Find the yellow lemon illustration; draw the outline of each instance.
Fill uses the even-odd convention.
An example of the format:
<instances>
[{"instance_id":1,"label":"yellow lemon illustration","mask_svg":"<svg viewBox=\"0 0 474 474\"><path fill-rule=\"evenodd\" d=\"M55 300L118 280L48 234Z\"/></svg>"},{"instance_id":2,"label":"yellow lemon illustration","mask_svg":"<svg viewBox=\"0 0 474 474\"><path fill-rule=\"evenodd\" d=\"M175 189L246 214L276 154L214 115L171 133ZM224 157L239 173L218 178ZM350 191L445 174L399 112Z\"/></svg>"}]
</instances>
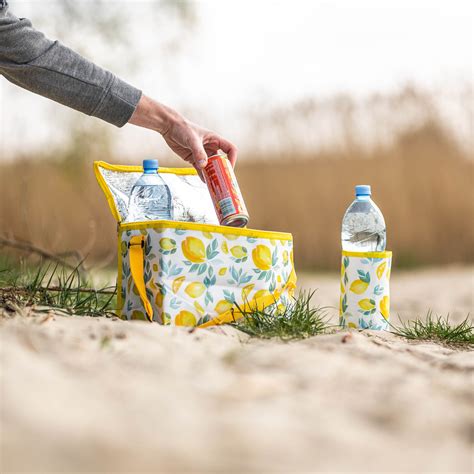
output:
<instances>
[{"instance_id":1,"label":"yellow lemon illustration","mask_svg":"<svg viewBox=\"0 0 474 474\"><path fill-rule=\"evenodd\" d=\"M199 314L204 315L205 313L205 311L203 307L196 301L194 303L194 307L195 307Z\"/></svg>"},{"instance_id":2,"label":"yellow lemon illustration","mask_svg":"<svg viewBox=\"0 0 474 474\"><path fill-rule=\"evenodd\" d=\"M132 313L131 319L136 320L147 320L147 319L145 315L142 311L136 310L135 309Z\"/></svg>"},{"instance_id":3,"label":"yellow lemon illustration","mask_svg":"<svg viewBox=\"0 0 474 474\"><path fill-rule=\"evenodd\" d=\"M214 309L215 309L216 313L221 314L229 310L233 307L233 304L226 300L220 300L217 304Z\"/></svg>"},{"instance_id":4,"label":"yellow lemon illustration","mask_svg":"<svg viewBox=\"0 0 474 474\"><path fill-rule=\"evenodd\" d=\"M369 285L370 284L361 280L357 279L352 282L350 286L350 291L359 295L364 293L367 289Z\"/></svg>"},{"instance_id":5,"label":"yellow lemon illustration","mask_svg":"<svg viewBox=\"0 0 474 474\"><path fill-rule=\"evenodd\" d=\"M194 314L188 311L184 310L181 310L176 316L175 320L175 324L178 326L195 326L196 324L196 318Z\"/></svg>"},{"instance_id":6,"label":"yellow lemon illustration","mask_svg":"<svg viewBox=\"0 0 474 474\"><path fill-rule=\"evenodd\" d=\"M284 250L283 255L283 261L284 265L287 265L289 258L288 251L286 250Z\"/></svg>"},{"instance_id":7,"label":"yellow lemon illustration","mask_svg":"<svg viewBox=\"0 0 474 474\"><path fill-rule=\"evenodd\" d=\"M244 247L240 246L233 246L230 250L231 253L235 258L240 259L246 256L247 255L247 251Z\"/></svg>"},{"instance_id":8,"label":"yellow lemon illustration","mask_svg":"<svg viewBox=\"0 0 474 474\"><path fill-rule=\"evenodd\" d=\"M226 274L227 270L227 268L225 267L221 268L220 268L218 272L218 273L220 276L224 276Z\"/></svg>"},{"instance_id":9,"label":"yellow lemon illustration","mask_svg":"<svg viewBox=\"0 0 474 474\"><path fill-rule=\"evenodd\" d=\"M172 285L172 292L176 294L179 290L181 286L185 280L185 276L181 276L174 279Z\"/></svg>"},{"instance_id":10,"label":"yellow lemon illustration","mask_svg":"<svg viewBox=\"0 0 474 474\"><path fill-rule=\"evenodd\" d=\"M159 242L160 247L164 250L167 251L174 249L176 245L174 241L172 239L168 238L161 238Z\"/></svg>"},{"instance_id":11,"label":"yellow lemon illustration","mask_svg":"<svg viewBox=\"0 0 474 474\"><path fill-rule=\"evenodd\" d=\"M265 307L264 303L261 299L271 295L269 291L265 289L261 289L256 292L252 300L249 305L251 309L258 310L263 310Z\"/></svg>"},{"instance_id":12,"label":"yellow lemon illustration","mask_svg":"<svg viewBox=\"0 0 474 474\"><path fill-rule=\"evenodd\" d=\"M384 261L378 266L376 272L378 279L381 279L386 268L386 262Z\"/></svg>"},{"instance_id":13,"label":"yellow lemon illustration","mask_svg":"<svg viewBox=\"0 0 474 474\"><path fill-rule=\"evenodd\" d=\"M387 320L388 320L389 316L389 303L390 305L389 299L389 295L388 297L387 295L383 297L380 302L380 311L383 317Z\"/></svg>"},{"instance_id":14,"label":"yellow lemon illustration","mask_svg":"<svg viewBox=\"0 0 474 474\"><path fill-rule=\"evenodd\" d=\"M280 303L280 304L277 305L277 311L279 315L280 313L280 315L284 314L286 310L286 306L285 305Z\"/></svg>"},{"instance_id":15,"label":"yellow lemon illustration","mask_svg":"<svg viewBox=\"0 0 474 474\"><path fill-rule=\"evenodd\" d=\"M349 322L348 325L349 329L350 328L356 329L357 327L355 323L353 322Z\"/></svg>"},{"instance_id":16,"label":"yellow lemon illustration","mask_svg":"<svg viewBox=\"0 0 474 474\"><path fill-rule=\"evenodd\" d=\"M342 280L340 284L340 289L341 293L344 293L345 291L344 284L343 286Z\"/></svg>"},{"instance_id":17,"label":"yellow lemon illustration","mask_svg":"<svg viewBox=\"0 0 474 474\"><path fill-rule=\"evenodd\" d=\"M248 284L243 288L241 294L244 302L245 304L248 300L248 296L251 292L255 286L255 284Z\"/></svg>"},{"instance_id":18,"label":"yellow lemon illustration","mask_svg":"<svg viewBox=\"0 0 474 474\"><path fill-rule=\"evenodd\" d=\"M163 324L166 325L170 325L171 323L171 315L168 313L164 312L162 316L163 320Z\"/></svg>"},{"instance_id":19,"label":"yellow lemon illustration","mask_svg":"<svg viewBox=\"0 0 474 474\"><path fill-rule=\"evenodd\" d=\"M277 278L277 282L281 283L282 282L282 278L281 275L278 275Z\"/></svg>"},{"instance_id":20,"label":"yellow lemon illustration","mask_svg":"<svg viewBox=\"0 0 474 474\"><path fill-rule=\"evenodd\" d=\"M358 302L359 307L365 311L369 311L375 308L375 306L373 302L369 299L363 299Z\"/></svg>"},{"instance_id":21,"label":"yellow lemon illustration","mask_svg":"<svg viewBox=\"0 0 474 474\"><path fill-rule=\"evenodd\" d=\"M257 245L252 252L252 258L254 263L256 267L263 271L268 270L271 268L272 261L272 257L270 249L264 245Z\"/></svg>"},{"instance_id":22,"label":"yellow lemon illustration","mask_svg":"<svg viewBox=\"0 0 474 474\"><path fill-rule=\"evenodd\" d=\"M224 237L227 239L232 241L237 239L238 237L238 235L232 234L226 234L228 233L224 234Z\"/></svg>"},{"instance_id":23,"label":"yellow lemon illustration","mask_svg":"<svg viewBox=\"0 0 474 474\"><path fill-rule=\"evenodd\" d=\"M160 308L162 308L163 304L164 295L160 292L158 292L155 298L155 302L157 307Z\"/></svg>"},{"instance_id":24,"label":"yellow lemon illustration","mask_svg":"<svg viewBox=\"0 0 474 474\"><path fill-rule=\"evenodd\" d=\"M205 251L205 247L203 243L200 239L190 236L185 239L182 243L182 250L185 257L189 260L194 263L201 263L205 261L206 255Z\"/></svg>"},{"instance_id":25,"label":"yellow lemon illustration","mask_svg":"<svg viewBox=\"0 0 474 474\"><path fill-rule=\"evenodd\" d=\"M152 267L154 272L158 272L158 266L156 263L152 265L154 266Z\"/></svg>"},{"instance_id":26,"label":"yellow lemon illustration","mask_svg":"<svg viewBox=\"0 0 474 474\"><path fill-rule=\"evenodd\" d=\"M149 282L151 288L155 290L157 289L157 287L153 280L151 280L150 283Z\"/></svg>"},{"instance_id":27,"label":"yellow lemon illustration","mask_svg":"<svg viewBox=\"0 0 474 474\"><path fill-rule=\"evenodd\" d=\"M261 289L256 292L254 296L254 299L258 299L266 297L271 295L270 291L269 291L265 289Z\"/></svg>"},{"instance_id":28,"label":"yellow lemon illustration","mask_svg":"<svg viewBox=\"0 0 474 474\"><path fill-rule=\"evenodd\" d=\"M204 231L202 233L204 237L206 237L208 239L212 239L213 237L213 236L210 232Z\"/></svg>"},{"instance_id":29,"label":"yellow lemon illustration","mask_svg":"<svg viewBox=\"0 0 474 474\"><path fill-rule=\"evenodd\" d=\"M197 298L203 294L206 288L204 284L200 282L192 282L185 288L185 292L191 297L193 298Z\"/></svg>"},{"instance_id":30,"label":"yellow lemon illustration","mask_svg":"<svg viewBox=\"0 0 474 474\"><path fill-rule=\"evenodd\" d=\"M221 250L226 254L228 254L228 249L227 242L225 241L223 241L221 245Z\"/></svg>"}]
</instances>

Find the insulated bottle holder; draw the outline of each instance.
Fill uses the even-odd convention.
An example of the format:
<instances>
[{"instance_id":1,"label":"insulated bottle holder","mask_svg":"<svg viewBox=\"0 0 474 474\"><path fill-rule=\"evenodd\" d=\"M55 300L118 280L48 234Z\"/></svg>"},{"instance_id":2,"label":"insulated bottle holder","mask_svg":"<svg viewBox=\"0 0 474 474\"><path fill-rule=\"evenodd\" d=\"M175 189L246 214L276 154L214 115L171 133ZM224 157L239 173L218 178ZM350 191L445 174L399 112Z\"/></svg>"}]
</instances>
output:
<instances>
[{"instance_id":1,"label":"insulated bottle holder","mask_svg":"<svg viewBox=\"0 0 474 474\"><path fill-rule=\"evenodd\" d=\"M378 252L354 252L342 251L341 276L340 321L342 327L378 330L384 330L388 329L389 313L389 284L392 256L392 252L388 251Z\"/></svg>"}]
</instances>

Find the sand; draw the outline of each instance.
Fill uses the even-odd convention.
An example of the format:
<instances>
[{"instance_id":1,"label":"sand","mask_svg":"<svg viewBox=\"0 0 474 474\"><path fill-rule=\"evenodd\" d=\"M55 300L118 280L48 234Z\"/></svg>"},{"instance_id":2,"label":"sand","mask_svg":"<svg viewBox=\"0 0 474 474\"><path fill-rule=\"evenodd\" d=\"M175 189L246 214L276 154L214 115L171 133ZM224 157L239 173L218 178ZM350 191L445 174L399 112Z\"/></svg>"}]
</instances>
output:
<instances>
[{"instance_id":1,"label":"sand","mask_svg":"<svg viewBox=\"0 0 474 474\"><path fill-rule=\"evenodd\" d=\"M1 365L1 472L179 472L214 473L291 472L471 472L474 422L473 395L474 352L459 351L430 343L410 343L388 333L344 331L290 343L254 340L229 327L198 331L104 318L70 317L26 311L14 315L4 312L0 321ZM428 289L415 291L412 286L421 281L414 272L393 280L393 292L406 288L407 295L429 295ZM441 311L453 294L462 297L459 288L445 288L445 302L437 292L433 270L423 274ZM465 270L458 269L458 280L464 282L464 300L452 301L454 310L464 312L472 302L472 288L466 290ZM337 279L309 276L301 281L319 281L321 294L331 298L331 281L337 285ZM449 286L456 280L453 268ZM410 306L398 303L401 312Z\"/></svg>"}]
</instances>

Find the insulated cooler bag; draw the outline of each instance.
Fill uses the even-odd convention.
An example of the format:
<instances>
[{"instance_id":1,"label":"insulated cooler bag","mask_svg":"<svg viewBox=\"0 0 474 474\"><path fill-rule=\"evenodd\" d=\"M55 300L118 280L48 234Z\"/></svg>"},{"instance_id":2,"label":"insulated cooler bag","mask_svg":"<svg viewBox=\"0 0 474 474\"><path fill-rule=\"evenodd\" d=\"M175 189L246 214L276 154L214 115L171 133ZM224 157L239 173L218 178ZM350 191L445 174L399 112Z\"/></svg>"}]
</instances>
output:
<instances>
[{"instance_id":1,"label":"insulated cooler bag","mask_svg":"<svg viewBox=\"0 0 474 474\"><path fill-rule=\"evenodd\" d=\"M294 291L296 282L293 260L293 243L291 234L229 227L219 225L207 187L192 168L159 168L159 172L171 191L175 221L127 222L129 195L134 184L143 172L142 166L111 165L104 162L94 162L94 171L118 225L118 315L125 319L141 319L167 324L204 327L238 320L246 311L270 307L284 309Z\"/></svg>"}]
</instances>

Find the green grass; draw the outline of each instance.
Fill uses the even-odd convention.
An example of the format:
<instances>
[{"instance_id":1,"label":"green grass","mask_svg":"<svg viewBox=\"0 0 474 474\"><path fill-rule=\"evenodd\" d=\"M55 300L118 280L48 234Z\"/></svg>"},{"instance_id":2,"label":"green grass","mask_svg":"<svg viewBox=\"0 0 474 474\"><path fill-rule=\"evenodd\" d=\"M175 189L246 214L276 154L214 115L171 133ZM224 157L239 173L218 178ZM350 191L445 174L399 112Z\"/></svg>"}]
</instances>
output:
<instances>
[{"instance_id":1,"label":"green grass","mask_svg":"<svg viewBox=\"0 0 474 474\"><path fill-rule=\"evenodd\" d=\"M71 270L52 263L38 266L29 266L25 263L16 266L7 260L0 258L0 306L13 314L22 308L34 306L36 311L43 312L53 309L67 315L112 316L116 303L116 294L115 287L93 288L78 267ZM231 325L253 337L265 339L278 338L285 341L307 338L325 333L336 327L329 324L325 308L313 305L312 301L315 291L310 292L301 292L283 309L275 307L243 312L245 316ZM414 341L428 341L461 348L474 348L474 327L469 316L461 323L453 324L449 321L449 317L435 316L430 310L425 317L401 323L397 326L391 325L391 332L396 335Z\"/></svg>"},{"instance_id":2,"label":"green grass","mask_svg":"<svg viewBox=\"0 0 474 474\"><path fill-rule=\"evenodd\" d=\"M2 260L0 268L0 307L12 312L22 308L34 306L36 311L43 312L53 309L64 314L72 315L106 316L112 314L115 303L115 287L106 287L98 289L92 288L87 278L79 270L79 266L71 270L53 264L42 264L36 268L27 265L13 266Z\"/></svg>"},{"instance_id":3,"label":"green grass","mask_svg":"<svg viewBox=\"0 0 474 474\"><path fill-rule=\"evenodd\" d=\"M449 315L445 317L441 316L434 316L430 310L424 319L419 318L406 322L401 322L400 327L392 326L392 333L410 340L434 342L450 346L463 347L470 348L474 347L474 327L471 319L468 315L460 324L451 324L449 320Z\"/></svg>"},{"instance_id":4,"label":"green grass","mask_svg":"<svg viewBox=\"0 0 474 474\"><path fill-rule=\"evenodd\" d=\"M311 300L314 296L314 292L302 292L296 297L292 301L283 311L275 307L261 310L257 309L250 311L243 311L244 316L239 320L231 324L235 327L253 337L266 339L275 338L279 338L284 341L298 339L302 339L324 333L331 327L327 322L327 316L324 308L319 307L315 307L311 304Z\"/></svg>"}]
</instances>

